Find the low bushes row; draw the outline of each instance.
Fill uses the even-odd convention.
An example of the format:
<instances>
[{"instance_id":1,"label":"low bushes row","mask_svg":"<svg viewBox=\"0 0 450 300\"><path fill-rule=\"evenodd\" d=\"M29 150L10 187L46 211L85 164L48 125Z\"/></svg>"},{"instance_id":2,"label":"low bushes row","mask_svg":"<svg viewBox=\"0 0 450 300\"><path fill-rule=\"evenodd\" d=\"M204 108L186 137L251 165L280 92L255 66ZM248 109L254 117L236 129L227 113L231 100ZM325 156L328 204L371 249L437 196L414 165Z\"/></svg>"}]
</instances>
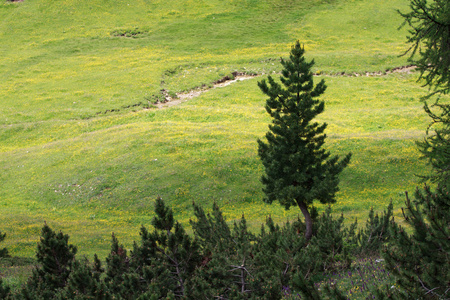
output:
<instances>
[{"instance_id":1,"label":"low bushes row","mask_svg":"<svg viewBox=\"0 0 450 300\"><path fill-rule=\"evenodd\" d=\"M194 235L188 235L181 224L175 221L172 211L160 197L155 202L155 216L152 223L153 232L142 226L140 231L141 241L135 242L129 254L113 233L111 248L104 267L96 255L91 263L87 258L76 258L77 248L69 243L69 236L52 230L46 223L42 229L42 234L36 253L38 263L28 281L19 292L13 294L8 287L2 286L0 292L4 298L17 299L229 299L280 299L286 296L286 290L307 290L307 282L326 272L341 271L349 267L354 257L362 253L377 252L388 236L387 226L392 214L392 204L381 217L371 212L364 228L358 230L356 221L349 228L343 227L344 217L333 217L330 207L320 215L314 210L314 236L308 243L304 237L305 226L300 219L277 226L269 216L257 235L249 231L244 216L230 226L226 221L219 207L215 203L210 214L194 203L195 220L191 220Z\"/></svg>"}]
</instances>

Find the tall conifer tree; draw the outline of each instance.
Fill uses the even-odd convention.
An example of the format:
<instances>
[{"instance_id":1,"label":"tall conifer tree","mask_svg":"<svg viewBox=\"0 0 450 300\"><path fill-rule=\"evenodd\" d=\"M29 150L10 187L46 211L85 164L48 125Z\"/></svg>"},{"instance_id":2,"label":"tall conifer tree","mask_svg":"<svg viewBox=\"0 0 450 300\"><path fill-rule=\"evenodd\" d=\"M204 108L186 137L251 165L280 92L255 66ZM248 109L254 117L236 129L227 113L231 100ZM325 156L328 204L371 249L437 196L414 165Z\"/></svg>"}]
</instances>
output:
<instances>
[{"instance_id":1,"label":"tall conifer tree","mask_svg":"<svg viewBox=\"0 0 450 300\"><path fill-rule=\"evenodd\" d=\"M314 61L307 62L304 57L304 49L297 40L291 50L289 60L280 60L283 67L280 79L282 86L270 76L258 84L263 93L269 97L266 102L266 110L272 118L272 122L266 135L267 142L258 139L258 153L265 168L265 173L262 177L263 189L266 195L265 202L270 203L277 200L287 209L294 205L298 206L305 218L306 229L305 236L309 241L313 233L312 228L313 221L309 211L314 201L318 200L322 203L334 203L339 181L338 175L346 167L350 160L351 154L347 154L341 161L338 156L330 157L330 153L322 148L325 142L326 135L324 133L327 123L319 124L313 120L324 110L324 102L316 99L325 92L326 86L323 79L314 87L312 68Z\"/></svg>"},{"instance_id":2,"label":"tall conifer tree","mask_svg":"<svg viewBox=\"0 0 450 300\"><path fill-rule=\"evenodd\" d=\"M442 100L441 95L450 93L450 2L446 0L411 0L409 12L401 15L405 18L405 22L411 27L408 42L412 43L411 50L411 61L417 65L421 73L421 78L425 79L425 85L430 88L430 93L425 99L437 96L436 102L429 107L425 102L425 111L431 117L434 134L429 134L423 141L418 143L419 149L432 168L432 174L424 177L429 179L437 185L433 188L426 185L423 190L417 189L414 199L407 197L404 212L404 218L410 227L412 234L408 234L404 228L393 222L391 228L391 240L385 251L387 266L396 274L398 285L409 294L403 298L412 299L450 299L450 199L450 104ZM438 110L433 112L432 107Z\"/></svg>"}]
</instances>

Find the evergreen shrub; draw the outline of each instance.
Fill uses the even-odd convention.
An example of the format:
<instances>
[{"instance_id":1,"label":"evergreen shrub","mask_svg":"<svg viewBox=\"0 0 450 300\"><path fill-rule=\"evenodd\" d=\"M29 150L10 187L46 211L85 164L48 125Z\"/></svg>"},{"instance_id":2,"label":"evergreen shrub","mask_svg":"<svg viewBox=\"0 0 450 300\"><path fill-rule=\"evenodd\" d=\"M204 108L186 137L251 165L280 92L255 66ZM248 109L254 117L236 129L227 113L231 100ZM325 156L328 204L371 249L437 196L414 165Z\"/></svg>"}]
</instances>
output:
<instances>
[{"instance_id":1,"label":"evergreen shrub","mask_svg":"<svg viewBox=\"0 0 450 300\"><path fill-rule=\"evenodd\" d=\"M195 298L242 299L282 299L288 289L295 288L325 272L341 270L351 264L349 240L356 241L355 230L349 230L343 226L344 216L335 218L329 208L319 216L313 209L314 227L312 240L308 241L304 235L305 225L300 219L280 225L273 222L272 218L268 217L258 233L249 232L245 217L232 223L227 222L217 204L213 204L211 212L207 213L199 205L193 204L195 218L191 222L193 235L188 235L181 224L175 221L172 210L158 197L155 203L155 216L152 222L153 230L149 231L144 225L140 229L140 242L135 242L131 251L127 251L114 234L112 235L111 248L104 267L96 255L92 263L86 258L76 259L76 247L68 243L69 237L62 233L56 233L45 223L37 252L38 264L27 283L17 295L10 295L9 287L0 286L1 294L14 299L191 299Z\"/></svg>"}]
</instances>

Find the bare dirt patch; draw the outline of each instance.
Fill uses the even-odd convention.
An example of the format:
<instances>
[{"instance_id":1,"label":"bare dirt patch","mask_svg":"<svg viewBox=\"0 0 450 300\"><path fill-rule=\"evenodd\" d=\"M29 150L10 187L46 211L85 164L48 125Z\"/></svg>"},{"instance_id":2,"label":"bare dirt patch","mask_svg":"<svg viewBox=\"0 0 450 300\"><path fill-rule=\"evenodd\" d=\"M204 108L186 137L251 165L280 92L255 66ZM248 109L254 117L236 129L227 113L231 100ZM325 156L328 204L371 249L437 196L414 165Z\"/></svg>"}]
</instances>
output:
<instances>
[{"instance_id":1,"label":"bare dirt patch","mask_svg":"<svg viewBox=\"0 0 450 300\"><path fill-rule=\"evenodd\" d=\"M233 77L226 76L219 80L215 82L212 88L206 88L193 90L186 93L177 93L177 97L173 99L172 97L166 96L166 102L154 104L158 109L170 107L185 102L198 96L203 93L208 91L211 89L217 88L224 87L236 82L254 78L259 75L251 75L239 73L233 73Z\"/></svg>"}]
</instances>

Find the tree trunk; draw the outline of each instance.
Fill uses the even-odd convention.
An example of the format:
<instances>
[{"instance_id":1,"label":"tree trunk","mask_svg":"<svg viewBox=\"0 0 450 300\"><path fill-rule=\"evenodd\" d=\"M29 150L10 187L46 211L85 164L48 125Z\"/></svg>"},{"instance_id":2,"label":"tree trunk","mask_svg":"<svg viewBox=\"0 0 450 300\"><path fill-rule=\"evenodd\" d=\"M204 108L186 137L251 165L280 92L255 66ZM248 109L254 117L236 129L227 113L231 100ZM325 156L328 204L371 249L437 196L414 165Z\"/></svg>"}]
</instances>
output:
<instances>
[{"instance_id":1,"label":"tree trunk","mask_svg":"<svg viewBox=\"0 0 450 300\"><path fill-rule=\"evenodd\" d=\"M311 239L313 231L312 233L312 230L313 222L310 214L305 203L301 201L298 200L296 201L301 211L305 218L305 226L306 224L305 237L308 242Z\"/></svg>"}]
</instances>

